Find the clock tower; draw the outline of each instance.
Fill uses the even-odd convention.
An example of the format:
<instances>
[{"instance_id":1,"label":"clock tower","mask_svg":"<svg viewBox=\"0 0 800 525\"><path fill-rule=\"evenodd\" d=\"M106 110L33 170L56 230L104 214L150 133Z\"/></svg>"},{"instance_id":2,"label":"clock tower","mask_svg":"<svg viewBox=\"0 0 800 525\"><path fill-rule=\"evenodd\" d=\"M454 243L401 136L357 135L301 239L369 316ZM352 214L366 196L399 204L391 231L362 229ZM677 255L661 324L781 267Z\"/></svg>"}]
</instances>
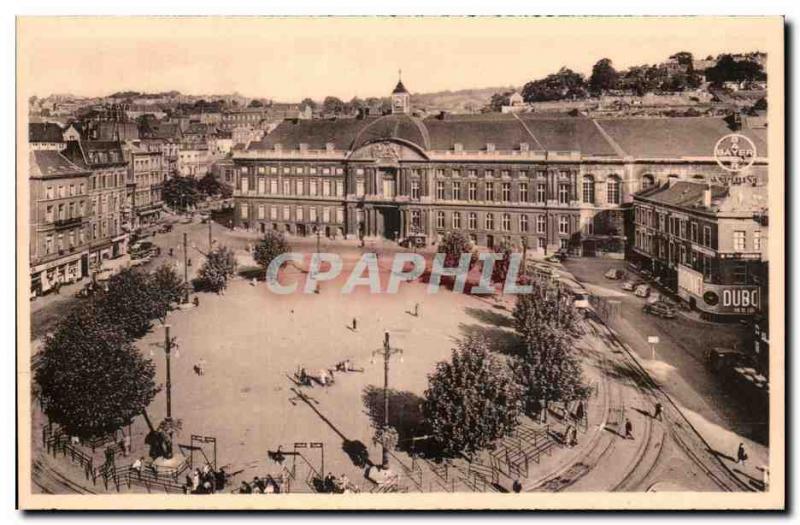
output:
<instances>
[{"instance_id":1,"label":"clock tower","mask_svg":"<svg viewBox=\"0 0 800 525\"><path fill-rule=\"evenodd\" d=\"M399 78L398 82L391 95L392 101L392 114L406 114L410 113L410 95L403 84L401 78Z\"/></svg>"}]
</instances>

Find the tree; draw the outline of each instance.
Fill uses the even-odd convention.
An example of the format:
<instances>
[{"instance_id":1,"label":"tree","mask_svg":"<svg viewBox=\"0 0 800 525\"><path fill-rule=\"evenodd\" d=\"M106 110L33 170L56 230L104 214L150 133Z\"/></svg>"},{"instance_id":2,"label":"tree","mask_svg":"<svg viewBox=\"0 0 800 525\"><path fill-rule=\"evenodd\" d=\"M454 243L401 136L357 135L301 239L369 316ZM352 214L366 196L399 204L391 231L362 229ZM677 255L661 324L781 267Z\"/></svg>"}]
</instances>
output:
<instances>
[{"instance_id":1,"label":"tree","mask_svg":"<svg viewBox=\"0 0 800 525\"><path fill-rule=\"evenodd\" d=\"M705 73L707 80L717 86L721 85L725 82L736 82L760 80L766 80L766 76L761 65L751 60L736 61L731 55L725 54L720 57L715 66L706 69Z\"/></svg>"},{"instance_id":2,"label":"tree","mask_svg":"<svg viewBox=\"0 0 800 525\"><path fill-rule=\"evenodd\" d=\"M307 106L314 110L317 108L317 104L313 99L306 97L308 98L304 98L301 102L301 107Z\"/></svg>"},{"instance_id":3,"label":"tree","mask_svg":"<svg viewBox=\"0 0 800 525\"><path fill-rule=\"evenodd\" d=\"M477 256L473 251L472 243L466 235L459 231L450 231L445 234L439 244L437 252L445 254L444 267L453 268L458 266L462 254L471 254L470 269L477 263Z\"/></svg>"},{"instance_id":4,"label":"tree","mask_svg":"<svg viewBox=\"0 0 800 525\"><path fill-rule=\"evenodd\" d=\"M132 269L124 269L109 280L107 291L100 293L95 299L100 315L111 324L117 324L130 340L143 336L150 329L152 320L159 317L162 306L151 284L150 276L143 271Z\"/></svg>"},{"instance_id":5,"label":"tree","mask_svg":"<svg viewBox=\"0 0 800 525\"><path fill-rule=\"evenodd\" d=\"M323 112L327 114L339 115L345 110L345 104L340 98L329 96L324 99L323 104Z\"/></svg>"},{"instance_id":6,"label":"tree","mask_svg":"<svg viewBox=\"0 0 800 525\"><path fill-rule=\"evenodd\" d=\"M586 84L583 75L574 72L567 68L561 68L557 73L549 75L543 79L532 81L525 84L522 91L522 95L525 102L553 101L567 99L581 99L587 97Z\"/></svg>"},{"instance_id":7,"label":"tree","mask_svg":"<svg viewBox=\"0 0 800 525\"><path fill-rule=\"evenodd\" d=\"M689 67L693 65L693 55L691 52L681 51L670 56L669 58L675 61L680 65Z\"/></svg>"},{"instance_id":8,"label":"tree","mask_svg":"<svg viewBox=\"0 0 800 525\"><path fill-rule=\"evenodd\" d=\"M433 438L446 454L453 455L461 453L470 455L492 444L494 440L509 433L516 427L521 411L521 389L514 381L506 365L496 356L490 353L486 339L473 337L461 342L453 351L450 360L437 363L435 370L429 377L423 409L427 421L431 428Z\"/></svg>"},{"instance_id":9,"label":"tree","mask_svg":"<svg viewBox=\"0 0 800 525\"><path fill-rule=\"evenodd\" d=\"M151 276L151 285L155 299L155 307L156 316L163 324L168 313L173 309L173 305L179 303L185 294L185 287L183 282L171 266L164 264L157 269Z\"/></svg>"},{"instance_id":10,"label":"tree","mask_svg":"<svg viewBox=\"0 0 800 525\"><path fill-rule=\"evenodd\" d=\"M545 279L534 279L532 293L518 296L513 314L516 330L523 343L516 356L512 357L512 367L516 379L524 389L525 408L531 413L543 408L545 415L548 403L555 401L570 401L584 397L587 392L583 379L581 366L574 352L574 342L581 332L578 315L569 294L562 290L562 286Z\"/></svg>"},{"instance_id":11,"label":"tree","mask_svg":"<svg viewBox=\"0 0 800 525\"><path fill-rule=\"evenodd\" d=\"M289 245L285 237L282 233L274 231L267 231L264 236L255 247L254 252L254 259L259 265L266 269L272 261L278 256L289 251Z\"/></svg>"},{"instance_id":12,"label":"tree","mask_svg":"<svg viewBox=\"0 0 800 525\"><path fill-rule=\"evenodd\" d=\"M257 99L252 99L248 105L249 108L260 108L264 107L264 106L263 102Z\"/></svg>"},{"instance_id":13,"label":"tree","mask_svg":"<svg viewBox=\"0 0 800 525\"><path fill-rule=\"evenodd\" d=\"M209 172L197 181L196 185L196 189L206 195L211 196L218 196L223 194L225 185L212 173Z\"/></svg>"},{"instance_id":14,"label":"tree","mask_svg":"<svg viewBox=\"0 0 800 525\"><path fill-rule=\"evenodd\" d=\"M200 191L198 189L196 180L191 177L174 176L166 180L162 186L162 198L170 207L184 210L191 206L195 206L201 197Z\"/></svg>"},{"instance_id":15,"label":"tree","mask_svg":"<svg viewBox=\"0 0 800 525\"><path fill-rule=\"evenodd\" d=\"M204 263L198 272L198 276L195 281L200 289L211 291L218 293L226 288L228 278L234 274L236 270L236 261L233 251L223 246L221 246L209 252Z\"/></svg>"},{"instance_id":16,"label":"tree","mask_svg":"<svg viewBox=\"0 0 800 525\"><path fill-rule=\"evenodd\" d=\"M53 335L46 338L34 379L45 413L50 420L60 425L67 434L87 438L103 436L129 424L134 417L143 412L160 389L154 384L155 368L151 360L144 359L123 330L103 320L106 314L100 315L97 305L89 301L65 318Z\"/></svg>"},{"instance_id":17,"label":"tree","mask_svg":"<svg viewBox=\"0 0 800 525\"><path fill-rule=\"evenodd\" d=\"M539 325L524 338L522 348L518 356L513 356L511 367L517 382L523 389L523 397L526 411L531 415L541 410L546 417L549 402L567 402L586 398L589 392L583 377L582 368L574 352L573 340L567 332L555 325Z\"/></svg>"},{"instance_id":18,"label":"tree","mask_svg":"<svg viewBox=\"0 0 800 525\"><path fill-rule=\"evenodd\" d=\"M595 94L601 94L606 91L611 90L616 88L618 80L618 74L614 68L610 59L604 58L596 63L593 67L589 82L590 91Z\"/></svg>"},{"instance_id":19,"label":"tree","mask_svg":"<svg viewBox=\"0 0 800 525\"><path fill-rule=\"evenodd\" d=\"M511 92L505 92L503 93L497 93L493 94L490 100L488 108L493 112L501 112L503 106L510 106L510 96Z\"/></svg>"}]
</instances>

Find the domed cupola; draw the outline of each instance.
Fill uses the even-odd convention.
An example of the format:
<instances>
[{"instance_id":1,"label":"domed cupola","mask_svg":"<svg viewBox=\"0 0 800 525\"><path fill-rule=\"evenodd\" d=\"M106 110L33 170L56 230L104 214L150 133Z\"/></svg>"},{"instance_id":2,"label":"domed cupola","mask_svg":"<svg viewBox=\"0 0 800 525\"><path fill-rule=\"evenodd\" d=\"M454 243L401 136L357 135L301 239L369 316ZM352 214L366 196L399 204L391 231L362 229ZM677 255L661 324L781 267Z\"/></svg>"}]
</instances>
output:
<instances>
[{"instance_id":1,"label":"domed cupola","mask_svg":"<svg viewBox=\"0 0 800 525\"><path fill-rule=\"evenodd\" d=\"M405 87L400 77L398 82L391 95L392 101L392 114L408 114L411 112L410 101L410 94Z\"/></svg>"}]
</instances>

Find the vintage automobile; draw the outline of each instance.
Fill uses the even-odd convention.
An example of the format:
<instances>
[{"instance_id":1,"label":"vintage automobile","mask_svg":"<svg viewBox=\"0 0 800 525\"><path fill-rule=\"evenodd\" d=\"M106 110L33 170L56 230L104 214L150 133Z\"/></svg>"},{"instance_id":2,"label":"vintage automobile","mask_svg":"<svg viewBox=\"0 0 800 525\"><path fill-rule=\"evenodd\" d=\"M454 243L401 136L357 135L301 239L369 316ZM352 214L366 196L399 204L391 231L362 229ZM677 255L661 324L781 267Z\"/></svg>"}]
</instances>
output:
<instances>
[{"instance_id":1,"label":"vintage automobile","mask_svg":"<svg viewBox=\"0 0 800 525\"><path fill-rule=\"evenodd\" d=\"M574 307L579 310L584 311L591 309L591 305L589 299L589 294L584 292L577 292L574 296Z\"/></svg>"},{"instance_id":2,"label":"vintage automobile","mask_svg":"<svg viewBox=\"0 0 800 525\"><path fill-rule=\"evenodd\" d=\"M149 241L138 241L131 246L129 252L133 260L139 259L150 258L160 255L160 248Z\"/></svg>"},{"instance_id":3,"label":"vintage automobile","mask_svg":"<svg viewBox=\"0 0 800 525\"><path fill-rule=\"evenodd\" d=\"M416 234L412 234L407 237L400 242L401 246L411 248L409 247L424 248L427 239L425 235Z\"/></svg>"},{"instance_id":4,"label":"vintage automobile","mask_svg":"<svg viewBox=\"0 0 800 525\"><path fill-rule=\"evenodd\" d=\"M605 278L613 280L619 280L623 278L625 274L623 270L619 269L614 269L612 268L607 271L604 275Z\"/></svg>"},{"instance_id":5,"label":"vintage automobile","mask_svg":"<svg viewBox=\"0 0 800 525\"><path fill-rule=\"evenodd\" d=\"M671 319L675 317L676 313L674 307L667 303L662 301L650 303L644 305L643 309L646 313L667 319Z\"/></svg>"},{"instance_id":6,"label":"vintage automobile","mask_svg":"<svg viewBox=\"0 0 800 525\"><path fill-rule=\"evenodd\" d=\"M168 233L172 231L173 229L173 225L169 223L165 224L164 224L158 229L159 233Z\"/></svg>"},{"instance_id":7,"label":"vintage automobile","mask_svg":"<svg viewBox=\"0 0 800 525\"><path fill-rule=\"evenodd\" d=\"M634 293L637 297L648 298L651 292L651 287L646 284L639 284L635 289Z\"/></svg>"},{"instance_id":8,"label":"vintage automobile","mask_svg":"<svg viewBox=\"0 0 800 525\"><path fill-rule=\"evenodd\" d=\"M630 279L625 281L622 285L622 289L626 291L633 291L640 285L646 283L640 279Z\"/></svg>"}]
</instances>

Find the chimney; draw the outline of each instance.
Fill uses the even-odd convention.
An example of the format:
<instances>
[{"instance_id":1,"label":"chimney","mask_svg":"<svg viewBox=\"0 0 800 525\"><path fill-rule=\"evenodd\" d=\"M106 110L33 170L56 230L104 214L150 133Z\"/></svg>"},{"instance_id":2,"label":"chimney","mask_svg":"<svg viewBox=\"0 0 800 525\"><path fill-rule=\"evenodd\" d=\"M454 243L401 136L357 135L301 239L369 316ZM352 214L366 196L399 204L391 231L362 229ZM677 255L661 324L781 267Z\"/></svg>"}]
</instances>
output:
<instances>
[{"instance_id":1,"label":"chimney","mask_svg":"<svg viewBox=\"0 0 800 525\"><path fill-rule=\"evenodd\" d=\"M711 208L712 198L711 187L710 185L706 185L706 186L703 193L703 206L706 208Z\"/></svg>"}]
</instances>

